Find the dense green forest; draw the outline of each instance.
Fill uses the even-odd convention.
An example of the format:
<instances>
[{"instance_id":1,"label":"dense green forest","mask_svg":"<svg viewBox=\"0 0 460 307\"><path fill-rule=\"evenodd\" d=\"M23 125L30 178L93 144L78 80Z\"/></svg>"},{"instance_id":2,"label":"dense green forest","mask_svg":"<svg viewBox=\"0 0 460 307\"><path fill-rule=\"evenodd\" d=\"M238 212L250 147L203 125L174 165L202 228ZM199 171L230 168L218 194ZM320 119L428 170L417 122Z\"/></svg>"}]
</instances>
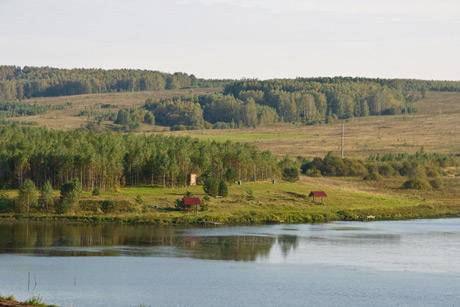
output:
<instances>
[{"instance_id":1,"label":"dense green forest","mask_svg":"<svg viewBox=\"0 0 460 307\"><path fill-rule=\"evenodd\" d=\"M194 76L183 73L176 73L172 74L155 71L128 69L115 69L111 70L95 69L62 69L47 67L34 67L0 66L0 99L7 99L7 100L28 98L33 97L42 97L74 95L93 93L119 92L136 91L149 91L169 89L175 89L199 87L219 87L226 83L226 81L220 80L209 80L199 79Z\"/></svg>"},{"instance_id":2,"label":"dense green forest","mask_svg":"<svg viewBox=\"0 0 460 307\"><path fill-rule=\"evenodd\" d=\"M262 81L252 80L233 82L226 85L223 94L178 97L155 100L147 100L144 108L151 112L155 117L158 124L172 127L176 129L254 127L274 123L279 121L293 123L313 124L327 122L338 118L342 119L372 115L390 115L415 112L415 101L422 97L423 93L405 90L384 85L375 81L357 82L345 79L341 82L322 83L305 79L281 80Z\"/></svg>"},{"instance_id":3,"label":"dense green forest","mask_svg":"<svg viewBox=\"0 0 460 307\"><path fill-rule=\"evenodd\" d=\"M174 137L103 133L94 133L83 131L60 132L43 129L11 126L0 127L0 186L14 188L20 186L29 178L38 186L43 186L47 180L55 187L59 187L70 180L78 179L84 188L89 190L95 188L108 189L126 185L163 185L168 186L185 185L188 175L193 172L199 174L211 173L213 177L230 182L237 180L259 180L270 179L279 175L279 167L277 159L270 152L262 152L249 144L207 142L185 137Z\"/></svg>"}]
</instances>

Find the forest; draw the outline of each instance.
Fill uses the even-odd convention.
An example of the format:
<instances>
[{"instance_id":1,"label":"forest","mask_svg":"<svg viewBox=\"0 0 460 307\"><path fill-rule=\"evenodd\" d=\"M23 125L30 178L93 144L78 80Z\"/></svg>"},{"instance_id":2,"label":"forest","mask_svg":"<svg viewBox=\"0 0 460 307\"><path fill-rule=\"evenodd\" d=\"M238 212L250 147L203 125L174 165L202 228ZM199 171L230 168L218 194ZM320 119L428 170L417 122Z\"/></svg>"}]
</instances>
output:
<instances>
[{"instance_id":1,"label":"forest","mask_svg":"<svg viewBox=\"0 0 460 307\"><path fill-rule=\"evenodd\" d=\"M215 178L229 182L240 180L262 180L271 179L279 175L279 167L277 159L271 153L259 151L252 145L227 142L223 143L201 141L187 137L171 137L155 135L141 135L106 133L95 133L79 130L66 132L26 127L12 126L0 127L0 188L19 188L28 178L40 187L49 181L53 187L60 187L71 180L77 179L85 190L97 188L104 190L124 186L147 185L176 186L184 186L190 173L204 174L209 172Z\"/></svg>"},{"instance_id":2,"label":"forest","mask_svg":"<svg viewBox=\"0 0 460 307\"><path fill-rule=\"evenodd\" d=\"M155 71L128 69L115 69L111 70L95 69L62 69L47 67L34 67L0 66L0 99L10 100L17 99L22 99L34 97L46 97L76 95L94 93L121 92L140 91L152 91L168 89L175 89L199 87L219 87L227 82L223 80L209 80L199 79L194 76L183 73L164 73Z\"/></svg>"},{"instance_id":3,"label":"forest","mask_svg":"<svg viewBox=\"0 0 460 307\"><path fill-rule=\"evenodd\" d=\"M96 93L150 91L204 87L222 88L222 93L202 95L194 95L165 98L147 99L143 108L119 110L118 115L108 111L95 118L95 122L110 120L122 126L122 130L127 131L137 129L141 123L154 124L170 127L174 130L217 128L257 127L282 122L301 124L327 123L336 119L344 119L374 115L390 115L416 112L417 101L425 97L426 91L460 91L460 81L432 81L401 79L378 79L345 77L317 78L276 79L263 81L257 80L207 80L183 73L164 73L156 71L125 69L62 69L47 67L34 67L0 66L0 109L5 116L31 115L47 111L36 106L28 106L17 100L35 97L42 97Z\"/></svg>"},{"instance_id":4,"label":"forest","mask_svg":"<svg viewBox=\"0 0 460 307\"><path fill-rule=\"evenodd\" d=\"M297 79L295 80L281 80L263 81L251 80L234 82L227 84L222 94L177 97L155 100L150 99L146 101L144 108L154 114L157 124L171 127L175 130L205 128L222 128L253 127L266 125L281 121L282 122L306 124L326 123L336 119L343 119L373 115L390 115L415 112L416 108L415 102L422 97L423 93L403 90L380 84L374 81L362 82L346 81L342 82L322 83L305 80Z\"/></svg>"}]
</instances>

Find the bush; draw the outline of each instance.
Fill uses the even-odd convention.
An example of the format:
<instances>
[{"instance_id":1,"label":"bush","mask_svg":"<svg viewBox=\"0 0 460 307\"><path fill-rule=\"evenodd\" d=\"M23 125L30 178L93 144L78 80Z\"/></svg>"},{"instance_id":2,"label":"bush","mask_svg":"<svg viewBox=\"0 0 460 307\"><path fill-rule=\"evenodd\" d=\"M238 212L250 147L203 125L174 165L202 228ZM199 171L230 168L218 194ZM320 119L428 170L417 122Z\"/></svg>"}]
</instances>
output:
<instances>
[{"instance_id":1,"label":"bush","mask_svg":"<svg viewBox=\"0 0 460 307\"><path fill-rule=\"evenodd\" d=\"M305 175L312 177L321 177L321 171L313 167L314 168L311 168L307 170L306 169Z\"/></svg>"},{"instance_id":2,"label":"bush","mask_svg":"<svg viewBox=\"0 0 460 307\"><path fill-rule=\"evenodd\" d=\"M0 193L0 213L9 213L14 212L15 208L15 204L14 200L10 199L6 194L2 193Z\"/></svg>"},{"instance_id":3,"label":"bush","mask_svg":"<svg viewBox=\"0 0 460 307\"><path fill-rule=\"evenodd\" d=\"M431 188L432 187L434 189L441 189L443 186L442 181L438 178L436 178L430 181Z\"/></svg>"},{"instance_id":4,"label":"bush","mask_svg":"<svg viewBox=\"0 0 460 307\"><path fill-rule=\"evenodd\" d=\"M54 206L54 202L53 191L51 183L47 181L42 188L40 192L40 197L39 201L41 210L45 212L51 212Z\"/></svg>"},{"instance_id":5,"label":"bush","mask_svg":"<svg viewBox=\"0 0 460 307\"><path fill-rule=\"evenodd\" d=\"M113 201L109 200L105 200L101 202L101 210L105 213L113 213L115 211L116 207L116 203Z\"/></svg>"},{"instance_id":6,"label":"bush","mask_svg":"<svg viewBox=\"0 0 460 307\"><path fill-rule=\"evenodd\" d=\"M80 182L75 179L62 185L60 192L61 196L57 208L58 213L63 214L71 213L76 211L80 198L82 192L82 188Z\"/></svg>"},{"instance_id":7,"label":"bush","mask_svg":"<svg viewBox=\"0 0 460 307\"><path fill-rule=\"evenodd\" d=\"M204 192L208 195L214 197L219 195L219 181L215 178L209 175L204 178L203 187Z\"/></svg>"},{"instance_id":8,"label":"bush","mask_svg":"<svg viewBox=\"0 0 460 307\"><path fill-rule=\"evenodd\" d=\"M229 192L228 190L227 183L226 185L225 181L221 180L219 184L218 191L218 195L222 197L227 197Z\"/></svg>"},{"instance_id":9,"label":"bush","mask_svg":"<svg viewBox=\"0 0 460 307\"><path fill-rule=\"evenodd\" d=\"M97 186L93 188L92 193L93 196L99 196L101 193L100 188Z\"/></svg>"},{"instance_id":10,"label":"bush","mask_svg":"<svg viewBox=\"0 0 460 307\"><path fill-rule=\"evenodd\" d=\"M38 205L39 195L34 183L30 179L26 179L20 188L19 190L19 194L17 200L17 204L16 211L19 213L29 213L31 208L35 207Z\"/></svg>"},{"instance_id":11,"label":"bush","mask_svg":"<svg viewBox=\"0 0 460 307\"><path fill-rule=\"evenodd\" d=\"M412 178L403 183L402 188L407 189L425 190L431 188L431 186L427 179L423 177L416 177Z\"/></svg>"},{"instance_id":12,"label":"bush","mask_svg":"<svg viewBox=\"0 0 460 307\"><path fill-rule=\"evenodd\" d=\"M369 181L379 181L383 179L381 175L377 172L372 172L370 173L363 178L364 180Z\"/></svg>"},{"instance_id":13,"label":"bush","mask_svg":"<svg viewBox=\"0 0 460 307\"><path fill-rule=\"evenodd\" d=\"M435 178L439 177L440 171L439 173L439 169L433 166L427 166L426 169L426 174L428 177Z\"/></svg>"},{"instance_id":14,"label":"bush","mask_svg":"<svg viewBox=\"0 0 460 307\"><path fill-rule=\"evenodd\" d=\"M386 177L390 177L395 175L396 174L396 170L389 164L387 163L385 163L378 166L378 173L383 176Z\"/></svg>"},{"instance_id":15,"label":"bush","mask_svg":"<svg viewBox=\"0 0 460 307\"><path fill-rule=\"evenodd\" d=\"M175 207L176 209L181 211L185 209L185 207L183 203L182 199L176 199L175 203Z\"/></svg>"},{"instance_id":16,"label":"bush","mask_svg":"<svg viewBox=\"0 0 460 307\"><path fill-rule=\"evenodd\" d=\"M282 176L283 180L290 182L295 182L299 180L299 171L297 167L295 166L288 166L290 167L285 167L282 172Z\"/></svg>"}]
</instances>

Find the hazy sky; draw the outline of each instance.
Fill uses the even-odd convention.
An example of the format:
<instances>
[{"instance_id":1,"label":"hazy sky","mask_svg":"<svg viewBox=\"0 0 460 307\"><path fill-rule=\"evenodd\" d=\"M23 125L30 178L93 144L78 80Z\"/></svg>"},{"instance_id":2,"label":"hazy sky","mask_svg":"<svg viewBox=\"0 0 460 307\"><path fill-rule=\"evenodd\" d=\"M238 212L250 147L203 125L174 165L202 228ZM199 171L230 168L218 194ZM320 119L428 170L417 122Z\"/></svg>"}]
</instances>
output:
<instances>
[{"instance_id":1,"label":"hazy sky","mask_svg":"<svg viewBox=\"0 0 460 307\"><path fill-rule=\"evenodd\" d=\"M139 68L172 72L181 71L195 74L200 77L231 78L253 77L262 78L307 76L333 76L338 75L380 77L404 77L434 79L460 79L460 0L208 0L0 0L0 64L39 65L66 67Z\"/></svg>"}]
</instances>

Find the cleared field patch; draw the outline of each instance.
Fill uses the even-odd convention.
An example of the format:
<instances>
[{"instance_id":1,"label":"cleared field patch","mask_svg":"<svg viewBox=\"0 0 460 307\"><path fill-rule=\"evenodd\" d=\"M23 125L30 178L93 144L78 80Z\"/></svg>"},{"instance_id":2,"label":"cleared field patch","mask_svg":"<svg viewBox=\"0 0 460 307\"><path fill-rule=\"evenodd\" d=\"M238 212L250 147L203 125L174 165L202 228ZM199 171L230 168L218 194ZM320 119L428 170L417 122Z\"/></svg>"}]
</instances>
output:
<instances>
[{"instance_id":1,"label":"cleared field patch","mask_svg":"<svg viewBox=\"0 0 460 307\"><path fill-rule=\"evenodd\" d=\"M220 91L218 88L199 88L197 89L167 90L138 92L129 92L94 94L79 95L73 96L49 97L32 98L22 101L26 103L44 105L57 105L70 104L70 107L63 110L50 111L44 114L33 116L16 117L11 119L20 122L28 122L37 125L59 130L69 130L79 128L87 122L87 116L78 116L80 111L95 108L103 104L107 104L112 105L111 111L117 111L122 108L129 108L143 105L146 99L150 98L157 99L176 96L208 94Z\"/></svg>"},{"instance_id":2,"label":"cleared field patch","mask_svg":"<svg viewBox=\"0 0 460 307\"><path fill-rule=\"evenodd\" d=\"M444 153L460 153L460 93L449 93L431 92L421 101L417 102L418 113L412 115L380 116L357 118L347 121L345 125L345 147L346 155L350 157L366 157L373 153L392 152L414 152L423 147L427 150ZM213 130L205 130L174 132L175 135L188 135L199 138L220 141L227 141L227 140L252 143L263 149L269 150L280 156L287 154L294 156L323 156L328 152L339 152L341 141L342 122L338 121L331 124L308 126L281 124L273 126L253 129Z\"/></svg>"}]
</instances>

